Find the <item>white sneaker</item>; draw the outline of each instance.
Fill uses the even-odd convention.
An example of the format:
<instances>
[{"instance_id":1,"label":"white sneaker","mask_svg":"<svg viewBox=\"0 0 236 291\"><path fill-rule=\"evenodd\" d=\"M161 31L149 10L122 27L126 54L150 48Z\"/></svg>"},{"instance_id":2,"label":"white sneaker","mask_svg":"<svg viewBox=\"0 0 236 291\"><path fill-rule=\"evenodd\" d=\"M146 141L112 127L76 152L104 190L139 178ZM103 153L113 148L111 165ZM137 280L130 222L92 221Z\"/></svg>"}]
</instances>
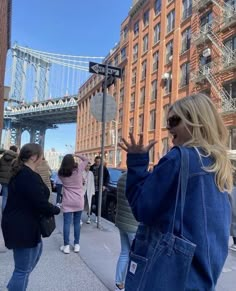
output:
<instances>
[{"instance_id":1,"label":"white sneaker","mask_svg":"<svg viewBox=\"0 0 236 291\"><path fill-rule=\"evenodd\" d=\"M80 226L84 225L83 224L83 221L81 219L80 221Z\"/></svg>"},{"instance_id":2,"label":"white sneaker","mask_svg":"<svg viewBox=\"0 0 236 291\"><path fill-rule=\"evenodd\" d=\"M61 245L60 250L66 254L69 254L70 252L70 245L65 245L67 246L62 246Z\"/></svg>"},{"instance_id":3,"label":"white sneaker","mask_svg":"<svg viewBox=\"0 0 236 291\"><path fill-rule=\"evenodd\" d=\"M91 224L91 218L89 216L86 222L87 224Z\"/></svg>"},{"instance_id":4,"label":"white sneaker","mask_svg":"<svg viewBox=\"0 0 236 291\"><path fill-rule=\"evenodd\" d=\"M98 221L97 216L95 219L95 223L99 222Z\"/></svg>"},{"instance_id":5,"label":"white sneaker","mask_svg":"<svg viewBox=\"0 0 236 291\"><path fill-rule=\"evenodd\" d=\"M75 244L74 247L74 252L77 253L80 251L80 245L79 244Z\"/></svg>"},{"instance_id":6,"label":"white sneaker","mask_svg":"<svg viewBox=\"0 0 236 291\"><path fill-rule=\"evenodd\" d=\"M232 244L229 248L230 250L235 251L236 251L236 244Z\"/></svg>"}]
</instances>

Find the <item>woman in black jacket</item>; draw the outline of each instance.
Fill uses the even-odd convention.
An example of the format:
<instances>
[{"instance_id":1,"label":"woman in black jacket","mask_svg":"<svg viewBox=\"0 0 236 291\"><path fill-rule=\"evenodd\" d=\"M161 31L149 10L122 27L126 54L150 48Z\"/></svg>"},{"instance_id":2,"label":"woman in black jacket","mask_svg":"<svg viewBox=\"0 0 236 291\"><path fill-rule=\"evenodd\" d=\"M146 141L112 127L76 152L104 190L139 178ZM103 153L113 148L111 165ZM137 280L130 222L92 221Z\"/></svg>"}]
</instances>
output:
<instances>
[{"instance_id":1,"label":"woman in black jacket","mask_svg":"<svg viewBox=\"0 0 236 291\"><path fill-rule=\"evenodd\" d=\"M48 200L50 193L48 188L43 182L41 176L35 172L38 165L41 163L43 155L43 151L40 145L32 143L30 143L23 146L17 159L12 168L12 176L9 183L9 194L6 206L3 213L2 222L2 228L5 244L8 249L13 249L13 253L15 265L15 269L7 287L9 291L25 291L28 284L28 279L30 274L38 262L42 252L42 246L40 226L40 215L51 216L59 213L60 209L48 202Z\"/></svg>"}]
</instances>

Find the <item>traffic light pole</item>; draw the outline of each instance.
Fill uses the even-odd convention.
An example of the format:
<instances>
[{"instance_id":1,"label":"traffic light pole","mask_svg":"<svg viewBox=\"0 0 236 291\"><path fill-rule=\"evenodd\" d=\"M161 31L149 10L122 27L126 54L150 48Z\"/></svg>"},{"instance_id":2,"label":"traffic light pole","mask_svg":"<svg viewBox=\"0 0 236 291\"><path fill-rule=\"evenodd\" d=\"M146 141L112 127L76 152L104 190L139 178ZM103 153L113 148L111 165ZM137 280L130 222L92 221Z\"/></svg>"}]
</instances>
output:
<instances>
[{"instance_id":1,"label":"traffic light pole","mask_svg":"<svg viewBox=\"0 0 236 291\"><path fill-rule=\"evenodd\" d=\"M97 228L101 228L101 215L103 188L104 160L104 155L105 135L105 126L106 122L105 118L106 114L106 105L107 89L108 69L108 64L106 63L105 67L105 71L104 88L103 93L102 112L102 131L101 150L101 161L99 183L98 211L97 224Z\"/></svg>"}]
</instances>

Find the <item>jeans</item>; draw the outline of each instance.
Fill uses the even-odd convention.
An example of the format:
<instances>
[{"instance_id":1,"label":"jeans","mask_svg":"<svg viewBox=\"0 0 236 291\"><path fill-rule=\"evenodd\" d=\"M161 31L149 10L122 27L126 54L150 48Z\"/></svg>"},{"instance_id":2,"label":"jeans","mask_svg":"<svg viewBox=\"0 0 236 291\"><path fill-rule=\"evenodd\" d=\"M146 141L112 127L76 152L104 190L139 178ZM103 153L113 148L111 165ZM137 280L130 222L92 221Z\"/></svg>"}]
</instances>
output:
<instances>
[{"instance_id":1,"label":"jeans","mask_svg":"<svg viewBox=\"0 0 236 291\"><path fill-rule=\"evenodd\" d=\"M8 192L8 185L3 183L2 184L2 213L5 207L7 202Z\"/></svg>"},{"instance_id":2,"label":"jeans","mask_svg":"<svg viewBox=\"0 0 236 291\"><path fill-rule=\"evenodd\" d=\"M14 259L15 267L13 274L7 286L8 290L9 291L25 291L27 288L30 273L31 273L37 264L39 260L42 253L42 242L40 242L36 247L32 248L21 248L13 249L13 255Z\"/></svg>"},{"instance_id":3,"label":"jeans","mask_svg":"<svg viewBox=\"0 0 236 291\"><path fill-rule=\"evenodd\" d=\"M82 213L82 211L78 211L76 212L71 212L63 213L64 222L63 229L64 245L69 245L70 243L70 227L72 219L72 215L73 216L74 232L74 244L79 244L80 234L80 221Z\"/></svg>"},{"instance_id":4,"label":"jeans","mask_svg":"<svg viewBox=\"0 0 236 291\"><path fill-rule=\"evenodd\" d=\"M61 203L62 201L62 193L61 195L62 191L62 184L56 184L57 195L56 202L57 203Z\"/></svg>"},{"instance_id":5,"label":"jeans","mask_svg":"<svg viewBox=\"0 0 236 291\"><path fill-rule=\"evenodd\" d=\"M124 284L126 276L127 269L129 260L129 255L131 244L135 237L135 233L125 232L119 229L120 234L121 250L119 258L117 263L116 270L116 284L121 285L119 284Z\"/></svg>"}]
</instances>

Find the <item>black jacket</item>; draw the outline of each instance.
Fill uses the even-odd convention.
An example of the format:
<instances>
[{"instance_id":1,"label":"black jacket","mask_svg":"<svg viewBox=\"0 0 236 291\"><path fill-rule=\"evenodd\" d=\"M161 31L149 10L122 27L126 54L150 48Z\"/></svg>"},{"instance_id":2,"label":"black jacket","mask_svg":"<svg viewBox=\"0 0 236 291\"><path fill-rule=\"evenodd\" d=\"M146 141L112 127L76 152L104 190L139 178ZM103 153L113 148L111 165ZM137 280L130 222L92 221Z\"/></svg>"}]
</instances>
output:
<instances>
[{"instance_id":1,"label":"black jacket","mask_svg":"<svg viewBox=\"0 0 236 291\"><path fill-rule=\"evenodd\" d=\"M17 153L11 150L6 150L0 160L0 183L4 184L8 184L11 176L10 169L11 171L11 167L13 160L17 157Z\"/></svg>"},{"instance_id":2,"label":"black jacket","mask_svg":"<svg viewBox=\"0 0 236 291\"><path fill-rule=\"evenodd\" d=\"M60 209L48 202L49 195L49 191L47 187L43 182L41 176L26 166L24 166L15 177L11 178L8 187L8 197L6 206L3 212L2 221L2 227L3 235L6 247L10 249L19 248L29 248L34 247L41 241L41 234L39 222L41 214L50 216L59 213Z\"/></svg>"},{"instance_id":3,"label":"black jacket","mask_svg":"<svg viewBox=\"0 0 236 291\"><path fill-rule=\"evenodd\" d=\"M98 191L99 186L100 172L100 168L101 166L98 168L97 169L94 163L90 168L90 171L92 171L94 175L95 187L95 191ZM103 186L107 186L107 185L109 182L110 176L108 171L106 167L104 165L103 170Z\"/></svg>"}]
</instances>

